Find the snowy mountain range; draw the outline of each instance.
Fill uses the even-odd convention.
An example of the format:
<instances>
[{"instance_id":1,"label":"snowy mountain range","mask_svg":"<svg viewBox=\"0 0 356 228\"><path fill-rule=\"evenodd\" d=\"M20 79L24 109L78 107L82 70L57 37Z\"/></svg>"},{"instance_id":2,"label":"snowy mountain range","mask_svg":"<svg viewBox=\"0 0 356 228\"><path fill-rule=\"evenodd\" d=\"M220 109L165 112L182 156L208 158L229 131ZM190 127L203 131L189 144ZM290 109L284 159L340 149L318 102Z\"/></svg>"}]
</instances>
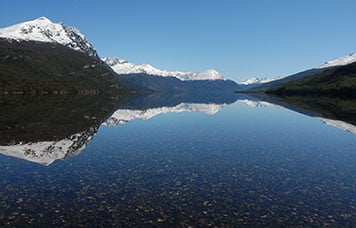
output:
<instances>
[{"instance_id":1,"label":"snowy mountain range","mask_svg":"<svg viewBox=\"0 0 356 228\"><path fill-rule=\"evenodd\" d=\"M70 48L74 50L86 53L90 56L99 57L94 47L78 29L61 23L55 23L44 17L39 17L39 18L0 29L0 37L11 41L35 41L42 42L57 43ZM147 64L136 65L120 58L112 57L102 58L117 74L135 74L139 73L167 77L174 77L183 80L225 80L223 76L220 73L213 69L200 72L186 72L161 70ZM326 69L331 67L344 66L356 62L356 53L355 53L325 63L318 67L312 68L317 70ZM260 78L252 77L238 84L245 86L257 85L279 80L281 78L275 78L271 79L267 78Z\"/></svg>"},{"instance_id":2,"label":"snowy mountain range","mask_svg":"<svg viewBox=\"0 0 356 228\"><path fill-rule=\"evenodd\" d=\"M97 57L97 52L93 46L78 29L66 25L62 23L54 23L45 17L41 17L34 20L17 24L4 28L0 28L0 38L4 38L10 40L23 41L33 41L55 43L61 44L74 50L84 52L90 56Z\"/></svg>"},{"instance_id":3,"label":"snowy mountain range","mask_svg":"<svg viewBox=\"0 0 356 228\"><path fill-rule=\"evenodd\" d=\"M174 77L179 79L183 81L190 80L226 80L220 73L213 69L208 70L200 72L187 72L173 71L161 70L154 67L148 64L136 65L126 60L121 59L117 57L106 57L101 59L110 66L116 73L121 74L135 74L140 73L157 76L170 77Z\"/></svg>"},{"instance_id":4,"label":"snowy mountain range","mask_svg":"<svg viewBox=\"0 0 356 228\"><path fill-rule=\"evenodd\" d=\"M4 38L10 41L32 41L52 43L57 43L75 50L87 53L89 56L98 57L98 55L94 47L78 29L61 23L54 23L45 17L41 17L34 20L21 23L0 29L0 38ZM103 61L107 63L117 74L134 74L141 73L151 75L167 77L174 77L183 80L225 80L223 76L215 70L212 69L201 72L191 72L171 71L161 70L147 64L136 65L125 60L114 57L115 58L103 58Z\"/></svg>"}]
</instances>

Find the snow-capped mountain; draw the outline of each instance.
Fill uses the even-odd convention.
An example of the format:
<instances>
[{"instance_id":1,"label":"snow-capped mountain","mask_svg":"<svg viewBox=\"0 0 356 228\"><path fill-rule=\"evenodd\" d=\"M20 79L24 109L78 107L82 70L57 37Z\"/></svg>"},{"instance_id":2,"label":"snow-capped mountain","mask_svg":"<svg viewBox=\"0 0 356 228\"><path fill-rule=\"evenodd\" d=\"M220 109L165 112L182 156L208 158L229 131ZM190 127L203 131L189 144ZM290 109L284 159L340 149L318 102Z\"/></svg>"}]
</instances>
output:
<instances>
[{"instance_id":1,"label":"snow-capped mountain","mask_svg":"<svg viewBox=\"0 0 356 228\"><path fill-rule=\"evenodd\" d=\"M4 28L0 28L0 38L5 38L9 40L24 41L33 41L44 42L57 43L65 46L77 51L85 52L90 56L97 57L97 52L93 46L78 29L66 25L62 23L54 23L45 17L41 17L34 20L14 25Z\"/></svg>"},{"instance_id":2,"label":"snow-capped mountain","mask_svg":"<svg viewBox=\"0 0 356 228\"><path fill-rule=\"evenodd\" d=\"M157 115L162 114L168 113L191 112L201 112L207 114L213 115L220 111L224 106L224 104L212 104L190 103L181 103L177 105L172 107L163 107L140 110L123 109L119 109L112 114L112 116L107 119L103 124L105 126L114 126L122 124L127 123L135 119L146 120L150 119Z\"/></svg>"},{"instance_id":3,"label":"snow-capped mountain","mask_svg":"<svg viewBox=\"0 0 356 228\"><path fill-rule=\"evenodd\" d=\"M87 144L94 136L97 131L97 128L91 128L87 131L81 132L70 136L64 139L56 141L45 141L37 142L21 143L12 145L0 145L0 153L4 155L14 157L48 166L56 160L64 159L73 156L78 155L85 148Z\"/></svg>"},{"instance_id":4,"label":"snow-capped mountain","mask_svg":"<svg viewBox=\"0 0 356 228\"><path fill-rule=\"evenodd\" d=\"M121 59L116 57L108 57L101 59L106 63L118 74L131 74L140 73L157 76L170 77L174 77L179 79L183 81L190 80L225 80L223 76L220 73L213 69L208 70L200 72L189 72L171 71L161 70L154 67L148 64L136 65L126 60Z\"/></svg>"},{"instance_id":5,"label":"snow-capped mountain","mask_svg":"<svg viewBox=\"0 0 356 228\"><path fill-rule=\"evenodd\" d=\"M325 63L318 67L317 68L319 69L332 67L348 65L349 64L356 62L356 53L352 54L339 58L335 60L329 61Z\"/></svg>"}]
</instances>

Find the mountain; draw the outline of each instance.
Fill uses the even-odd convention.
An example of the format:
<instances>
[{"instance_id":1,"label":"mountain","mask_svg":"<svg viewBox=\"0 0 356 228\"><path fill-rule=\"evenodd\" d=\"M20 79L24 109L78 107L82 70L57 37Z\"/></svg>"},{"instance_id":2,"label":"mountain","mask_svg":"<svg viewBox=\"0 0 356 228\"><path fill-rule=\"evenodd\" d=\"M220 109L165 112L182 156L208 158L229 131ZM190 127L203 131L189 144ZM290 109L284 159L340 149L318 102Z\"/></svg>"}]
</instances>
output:
<instances>
[{"instance_id":1,"label":"mountain","mask_svg":"<svg viewBox=\"0 0 356 228\"><path fill-rule=\"evenodd\" d=\"M238 87L236 83L226 79L214 69L196 73L186 72L171 72L157 69L147 64L135 65L127 61L116 58L108 58L100 59L94 47L78 29L61 23L54 23L43 16L37 19L0 29L0 94L52 94L75 93L93 94L102 93L119 93L124 97L133 90L164 91L196 91L215 92L234 91Z\"/></svg>"},{"instance_id":2,"label":"mountain","mask_svg":"<svg viewBox=\"0 0 356 228\"><path fill-rule=\"evenodd\" d=\"M57 43L70 48L74 50L86 53L90 56L98 57L97 52L93 46L78 29L66 25L62 23L54 23L45 17L41 17L34 20L14 25L4 28L0 29L0 37L8 39L10 41L35 41L42 42Z\"/></svg>"},{"instance_id":3,"label":"mountain","mask_svg":"<svg viewBox=\"0 0 356 228\"><path fill-rule=\"evenodd\" d=\"M102 59L106 63L118 74L144 74L156 76L169 77L174 77L183 81L190 80L225 80L223 76L220 73L213 69L195 73L189 72L172 71L160 70L148 64L136 65L125 60L115 57L107 57Z\"/></svg>"},{"instance_id":4,"label":"mountain","mask_svg":"<svg viewBox=\"0 0 356 228\"><path fill-rule=\"evenodd\" d=\"M101 59L107 64L117 73L118 73L121 79L130 87L140 88L142 90L148 90L152 92L161 92L165 93L170 92L176 93L189 92L190 94L194 93L198 94L205 93L203 94L220 93L230 93L234 91L239 87L238 84L233 81L225 79L221 74L214 70L209 70L197 73L185 72L172 72L159 70L147 64L135 65L125 60L116 57L112 58L107 58Z\"/></svg>"},{"instance_id":5,"label":"mountain","mask_svg":"<svg viewBox=\"0 0 356 228\"><path fill-rule=\"evenodd\" d=\"M116 58L108 58L100 59L94 47L78 29L61 23L54 23L43 16L34 20L0 29L0 94L41 94L86 93L118 92L124 95L133 90L166 91L209 90L215 92L225 90L231 92L237 88L237 84L229 80L225 80L223 76L213 69L197 73L185 72L171 72L157 69L147 64L135 65L127 61Z\"/></svg>"},{"instance_id":6,"label":"mountain","mask_svg":"<svg viewBox=\"0 0 356 228\"><path fill-rule=\"evenodd\" d=\"M263 92L271 88L277 87L282 85L288 82L299 79L307 77L323 72L328 69L320 68L314 68L309 70L308 70L297 73L283 78L268 82L259 84L256 85L258 86L254 86L252 87L246 89L253 92Z\"/></svg>"},{"instance_id":7,"label":"mountain","mask_svg":"<svg viewBox=\"0 0 356 228\"><path fill-rule=\"evenodd\" d=\"M255 87L249 88L247 89L253 92L259 92L266 91L270 89L279 87L287 83L305 78L308 78L312 76L315 76L324 72L328 72L331 70L344 66L351 64L355 62L356 62L356 52L355 54L351 54L347 56L342 57L335 60L329 61L317 67L297 73L280 79L264 83Z\"/></svg>"},{"instance_id":8,"label":"mountain","mask_svg":"<svg viewBox=\"0 0 356 228\"><path fill-rule=\"evenodd\" d=\"M347 98L347 99L356 97L356 62L347 65L331 68L318 74L311 76L288 82L280 86L268 89L266 92L272 94L293 96L298 95L303 95L338 97Z\"/></svg>"},{"instance_id":9,"label":"mountain","mask_svg":"<svg viewBox=\"0 0 356 228\"><path fill-rule=\"evenodd\" d=\"M235 82L231 80L187 80L183 81L175 77L171 77L157 76L145 74L141 73L142 74L133 74L119 75L122 80L127 86L144 90L152 92L171 93L175 94L180 93L188 93L191 95L201 96L203 94L208 97L210 93L211 94L232 93L239 88L239 85Z\"/></svg>"},{"instance_id":10,"label":"mountain","mask_svg":"<svg viewBox=\"0 0 356 228\"><path fill-rule=\"evenodd\" d=\"M93 46L78 29L59 23L54 23L42 16L41 18L0 29L0 94L52 94L75 93L93 93L112 92L126 94L127 89L120 80L116 73L99 58Z\"/></svg>"}]
</instances>

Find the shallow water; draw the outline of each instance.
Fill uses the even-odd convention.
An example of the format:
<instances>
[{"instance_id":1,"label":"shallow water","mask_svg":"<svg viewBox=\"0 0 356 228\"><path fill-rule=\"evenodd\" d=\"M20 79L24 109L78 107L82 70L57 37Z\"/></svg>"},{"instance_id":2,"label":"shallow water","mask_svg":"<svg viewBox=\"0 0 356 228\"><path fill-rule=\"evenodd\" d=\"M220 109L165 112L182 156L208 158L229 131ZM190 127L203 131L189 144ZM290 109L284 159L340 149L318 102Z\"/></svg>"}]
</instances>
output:
<instances>
[{"instance_id":1,"label":"shallow water","mask_svg":"<svg viewBox=\"0 0 356 228\"><path fill-rule=\"evenodd\" d=\"M87 140L87 146L80 152L65 156L45 166L37 163L8 156L0 155L0 226L42 225L113 226L157 225L170 226L235 226L239 225L324 226L354 226L356 222L356 135L328 125L317 119L275 105L248 106L246 100L238 100L234 103L202 106L186 105L174 108L150 110L151 115L147 115L147 109L130 113L132 118L125 117L115 121L100 126L94 138Z\"/></svg>"}]
</instances>

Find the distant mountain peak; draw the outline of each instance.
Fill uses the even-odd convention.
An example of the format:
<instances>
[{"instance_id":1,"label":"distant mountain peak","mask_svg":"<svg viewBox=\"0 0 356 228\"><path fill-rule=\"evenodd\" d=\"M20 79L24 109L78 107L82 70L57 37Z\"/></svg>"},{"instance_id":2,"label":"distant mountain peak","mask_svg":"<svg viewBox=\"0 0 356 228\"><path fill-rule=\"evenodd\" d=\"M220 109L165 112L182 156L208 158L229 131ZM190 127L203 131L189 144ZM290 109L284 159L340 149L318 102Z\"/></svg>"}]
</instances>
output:
<instances>
[{"instance_id":1,"label":"distant mountain peak","mask_svg":"<svg viewBox=\"0 0 356 228\"><path fill-rule=\"evenodd\" d=\"M64 23L54 23L49 19L43 16L36 19L29 21L10 26L5 28L0 28L0 38L4 38L12 40L23 41L33 41L44 42L57 43L78 51L84 52L91 56L97 57L96 49L92 45L79 30L73 27L65 25Z\"/></svg>"},{"instance_id":2,"label":"distant mountain peak","mask_svg":"<svg viewBox=\"0 0 356 228\"><path fill-rule=\"evenodd\" d=\"M116 57L106 57L101 59L108 64L116 73L121 74L133 74L140 73L157 76L170 77L174 77L179 79L183 81L188 80L225 80L225 78L217 71L213 69L206 70L201 72L189 72L173 71L161 70L156 68L149 64L136 65L126 60Z\"/></svg>"},{"instance_id":3,"label":"distant mountain peak","mask_svg":"<svg viewBox=\"0 0 356 228\"><path fill-rule=\"evenodd\" d=\"M36 19L33 20L36 21L36 20L39 21L47 21L51 23L52 23L51 20L50 21L47 17L43 16L41 17L40 17Z\"/></svg>"}]
</instances>

